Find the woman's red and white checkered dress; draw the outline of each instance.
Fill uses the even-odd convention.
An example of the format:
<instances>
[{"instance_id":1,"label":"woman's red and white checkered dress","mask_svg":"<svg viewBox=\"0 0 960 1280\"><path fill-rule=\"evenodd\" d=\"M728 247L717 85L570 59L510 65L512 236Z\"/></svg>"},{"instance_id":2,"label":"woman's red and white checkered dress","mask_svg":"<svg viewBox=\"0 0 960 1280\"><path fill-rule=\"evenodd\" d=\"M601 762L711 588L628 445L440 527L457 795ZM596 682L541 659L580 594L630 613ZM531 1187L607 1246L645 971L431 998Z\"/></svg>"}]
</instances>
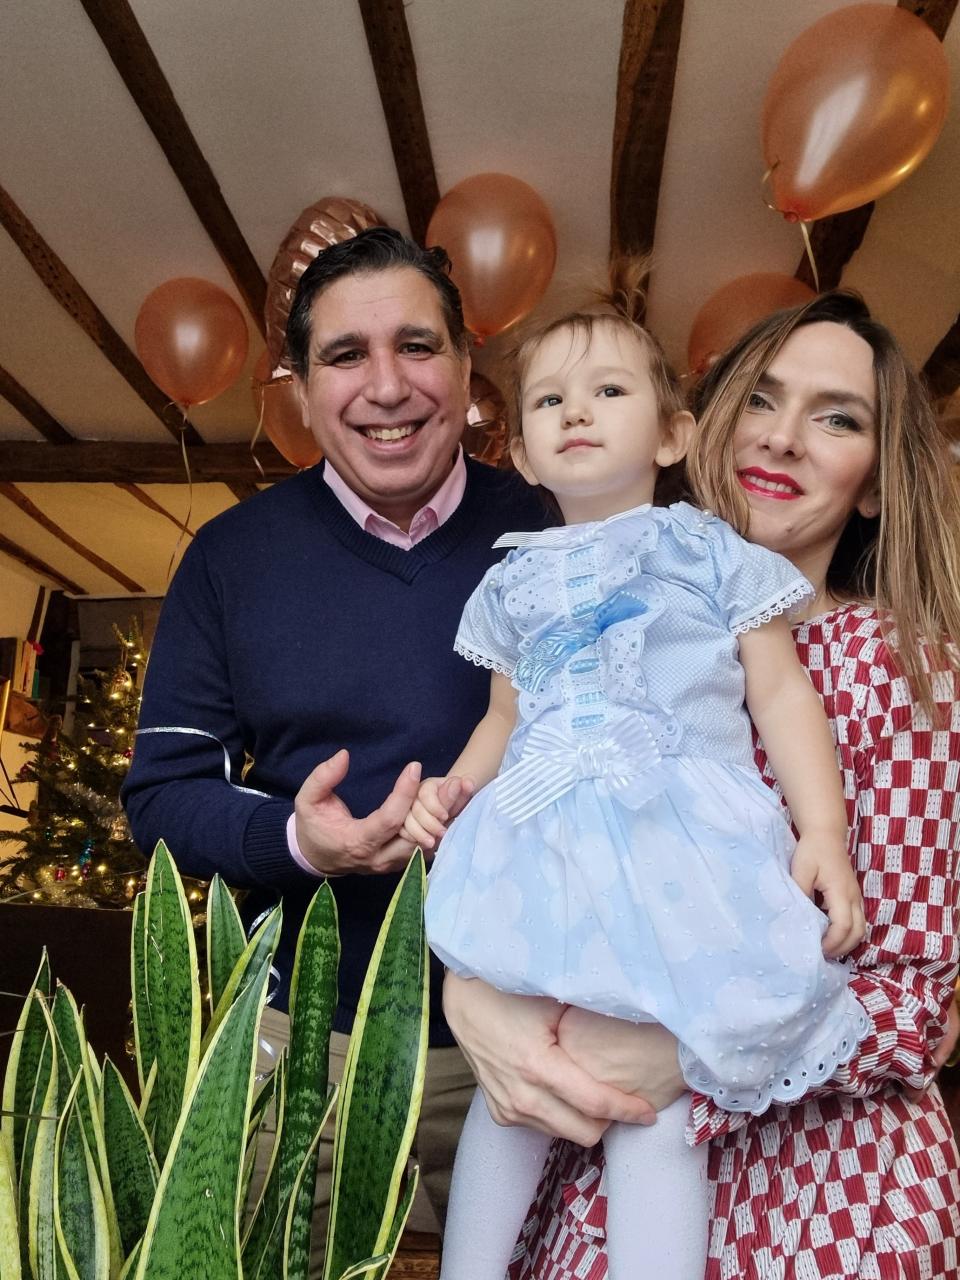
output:
<instances>
[{"instance_id":1,"label":"woman's red and white checkered dress","mask_svg":"<svg viewBox=\"0 0 960 1280\"><path fill-rule=\"evenodd\" d=\"M960 710L951 677L942 677L936 696L953 705L947 726L938 729L913 708L905 682L892 663L874 610L850 606L797 627L796 646L834 726L852 834L851 847L865 901L869 932L854 957L853 989L874 1023L855 1058L800 1103L773 1107L760 1117L726 1114L701 1095L693 1096L688 1136L712 1142L709 1169L714 1197L706 1280L953 1280L960 1275L960 1160L939 1092L932 1086L918 1103L906 1101L902 1086L923 1087L932 1079L931 1051L943 1033L957 971ZM601 1149L586 1151L558 1141L553 1149L509 1272L509 1280L602 1280L606 1275ZM773 784L761 749L756 761Z\"/></svg>"}]
</instances>

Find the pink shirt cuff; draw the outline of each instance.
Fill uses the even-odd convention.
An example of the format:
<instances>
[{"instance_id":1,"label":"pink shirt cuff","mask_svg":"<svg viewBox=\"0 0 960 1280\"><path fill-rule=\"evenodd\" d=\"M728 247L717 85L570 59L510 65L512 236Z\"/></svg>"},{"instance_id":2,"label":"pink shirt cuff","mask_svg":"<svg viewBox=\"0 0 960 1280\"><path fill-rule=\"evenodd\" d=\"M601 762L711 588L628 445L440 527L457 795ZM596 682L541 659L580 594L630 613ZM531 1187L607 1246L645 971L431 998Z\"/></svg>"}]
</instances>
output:
<instances>
[{"instance_id":1,"label":"pink shirt cuff","mask_svg":"<svg viewBox=\"0 0 960 1280\"><path fill-rule=\"evenodd\" d=\"M310 875L316 878L324 878L322 873L317 870L303 855L298 845L296 833L296 815L294 811L287 820L286 831L288 848L294 862Z\"/></svg>"}]
</instances>

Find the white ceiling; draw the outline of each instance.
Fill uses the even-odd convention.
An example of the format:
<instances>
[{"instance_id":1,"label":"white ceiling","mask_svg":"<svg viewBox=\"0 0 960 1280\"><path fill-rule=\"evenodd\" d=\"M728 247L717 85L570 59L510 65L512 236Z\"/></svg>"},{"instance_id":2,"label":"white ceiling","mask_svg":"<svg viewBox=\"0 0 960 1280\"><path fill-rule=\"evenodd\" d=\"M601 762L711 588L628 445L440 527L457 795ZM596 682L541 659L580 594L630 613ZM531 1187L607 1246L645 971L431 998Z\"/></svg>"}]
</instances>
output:
<instances>
[{"instance_id":1,"label":"white ceiling","mask_svg":"<svg viewBox=\"0 0 960 1280\"><path fill-rule=\"evenodd\" d=\"M373 206L391 224L406 230L403 202L358 7L353 0L202 0L132 0L132 8L264 275L285 232L302 208L328 194L351 195ZM0 181L130 347L140 302L158 283L181 274L206 277L241 298L78 0L11 0L0 8ZM610 159L623 0L411 0L406 9L440 190L485 169L509 172L536 187L553 211L559 242L557 284L602 273L608 246ZM793 272L802 252L800 235L764 205L758 116L767 80L788 41L838 4L830 0L687 0L659 207L649 317L674 359L682 365L691 319L711 291L735 276L761 270ZM862 247L845 273L921 364L960 313L960 112L953 108L940 141L919 171L878 204ZM0 363L73 434L83 438L169 442L169 433L42 285L10 238L0 230ZM153 591L162 591L177 530L112 486L23 485L24 491L56 522ZM251 321L251 355L237 386L190 416L207 442L248 440L255 426L248 376L263 344ZM117 591L114 584L0 497L0 530L94 592ZM199 523L235 500L223 485L195 486L192 522ZM37 440L37 432L0 397L0 439ZM148 491L182 518L186 511L186 487L157 485ZM944 43L956 84L960 84L960 21L954 21ZM497 342L478 361L489 367Z\"/></svg>"}]
</instances>

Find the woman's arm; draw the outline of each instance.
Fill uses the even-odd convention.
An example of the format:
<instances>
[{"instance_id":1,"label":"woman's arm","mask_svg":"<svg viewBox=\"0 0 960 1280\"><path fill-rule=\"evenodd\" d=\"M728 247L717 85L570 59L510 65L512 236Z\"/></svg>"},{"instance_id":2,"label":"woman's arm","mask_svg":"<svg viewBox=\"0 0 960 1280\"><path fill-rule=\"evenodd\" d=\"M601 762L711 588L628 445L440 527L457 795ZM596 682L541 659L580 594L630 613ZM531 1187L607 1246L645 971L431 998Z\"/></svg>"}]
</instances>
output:
<instances>
[{"instance_id":1,"label":"woman's arm","mask_svg":"<svg viewBox=\"0 0 960 1280\"><path fill-rule=\"evenodd\" d=\"M791 868L793 878L810 897L816 889L822 896L831 923L823 941L824 953L833 956L846 954L865 936L862 898L848 856L847 817L833 738L823 707L799 661L788 623L781 618L740 635L740 657L746 676L746 704L788 804L799 838Z\"/></svg>"}]
</instances>

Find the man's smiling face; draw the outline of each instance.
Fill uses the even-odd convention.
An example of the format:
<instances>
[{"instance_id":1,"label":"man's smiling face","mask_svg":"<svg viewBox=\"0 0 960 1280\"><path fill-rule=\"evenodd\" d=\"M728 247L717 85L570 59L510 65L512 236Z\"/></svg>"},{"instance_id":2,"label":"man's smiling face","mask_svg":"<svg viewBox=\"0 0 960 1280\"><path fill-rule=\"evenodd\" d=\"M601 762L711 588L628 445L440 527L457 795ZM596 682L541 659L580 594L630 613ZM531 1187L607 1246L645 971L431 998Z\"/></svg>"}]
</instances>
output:
<instances>
[{"instance_id":1,"label":"man's smiling face","mask_svg":"<svg viewBox=\"0 0 960 1280\"><path fill-rule=\"evenodd\" d=\"M343 276L320 294L312 304L307 381L296 379L304 420L337 473L371 508L403 527L434 494L450 472L465 421L469 391L470 361L452 346L437 291L427 278L414 268L403 267Z\"/></svg>"}]
</instances>

